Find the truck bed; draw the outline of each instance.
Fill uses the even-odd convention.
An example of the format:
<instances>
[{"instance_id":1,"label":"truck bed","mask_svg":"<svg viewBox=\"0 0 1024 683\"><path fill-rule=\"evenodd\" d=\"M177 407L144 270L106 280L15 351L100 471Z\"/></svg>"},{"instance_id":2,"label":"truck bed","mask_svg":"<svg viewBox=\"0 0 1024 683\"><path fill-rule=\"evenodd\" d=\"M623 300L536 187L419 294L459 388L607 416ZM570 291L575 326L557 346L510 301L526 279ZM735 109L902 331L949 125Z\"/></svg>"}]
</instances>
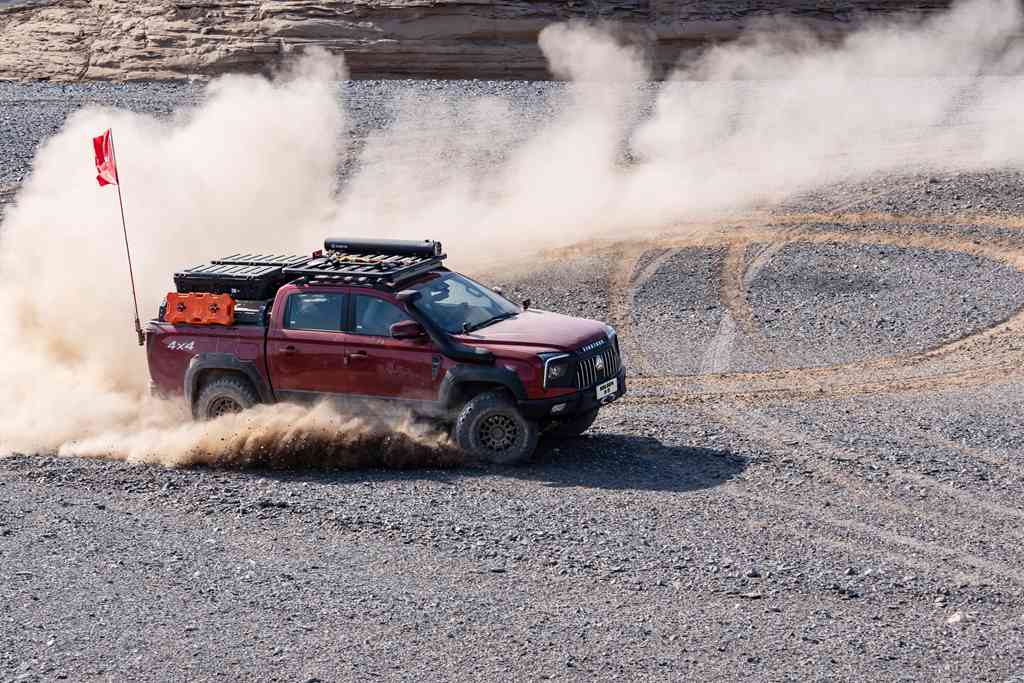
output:
<instances>
[{"instance_id":1,"label":"truck bed","mask_svg":"<svg viewBox=\"0 0 1024 683\"><path fill-rule=\"evenodd\" d=\"M182 380L192 358L198 354L215 353L229 354L241 361L249 361L255 364L263 377L267 375L264 352L267 328L262 322L241 322L231 326L209 325L175 325L158 320L151 320L147 326L148 337L146 347L151 376L154 385L163 395L174 395L183 393Z\"/></svg>"}]
</instances>

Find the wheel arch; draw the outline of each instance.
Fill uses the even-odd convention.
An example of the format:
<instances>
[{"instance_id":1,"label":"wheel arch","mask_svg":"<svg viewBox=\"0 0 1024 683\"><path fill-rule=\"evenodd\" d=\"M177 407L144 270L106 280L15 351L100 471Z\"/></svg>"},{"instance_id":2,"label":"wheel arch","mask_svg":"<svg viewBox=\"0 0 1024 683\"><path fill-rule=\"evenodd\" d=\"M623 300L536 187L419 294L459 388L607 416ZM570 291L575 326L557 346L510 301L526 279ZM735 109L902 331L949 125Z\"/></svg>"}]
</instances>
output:
<instances>
[{"instance_id":1,"label":"wheel arch","mask_svg":"<svg viewBox=\"0 0 1024 683\"><path fill-rule=\"evenodd\" d=\"M204 353L193 356L185 373L184 382L184 390L187 403L194 409L198 394L205 382L213 378L225 375L240 376L250 383L262 403L273 403L274 399L272 391L266 380L259 372L255 362L238 359L235 355L224 353Z\"/></svg>"},{"instance_id":2,"label":"wheel arch","mask_svg":"<svg viewBox=\"0 0 1024 683\"><path fill-rule=\"evenodd\" d=\"M501 367L470 365L459 365L449 369L442 381L439 393L440 402L447 410L455 409L482 392L498 389L503 389L509 392L515 401L527 399L526 391L519 376L513 371Z\"/></svg>"}]
</instances>

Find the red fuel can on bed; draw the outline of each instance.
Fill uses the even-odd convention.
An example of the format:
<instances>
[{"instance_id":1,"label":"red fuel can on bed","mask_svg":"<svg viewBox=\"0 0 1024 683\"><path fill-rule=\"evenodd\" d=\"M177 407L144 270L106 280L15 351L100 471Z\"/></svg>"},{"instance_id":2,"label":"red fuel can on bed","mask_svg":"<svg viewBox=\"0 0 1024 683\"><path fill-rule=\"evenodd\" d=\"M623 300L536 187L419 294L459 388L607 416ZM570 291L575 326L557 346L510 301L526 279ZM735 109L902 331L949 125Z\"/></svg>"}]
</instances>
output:
<instances>
[{"instance_id":1,"label":"red fuel can on bed","mask_svg":"<svg viewBox=\"0 0 1024 683\"><path fill-rule=\"evenodd\" d=\"M198 293L178 293L172 292L167 295L166 304L165 321L172 324L215 325L224 325L229 326L234 324L235 301L230 295L224 294Z\"/></svg>"}]
</instances>

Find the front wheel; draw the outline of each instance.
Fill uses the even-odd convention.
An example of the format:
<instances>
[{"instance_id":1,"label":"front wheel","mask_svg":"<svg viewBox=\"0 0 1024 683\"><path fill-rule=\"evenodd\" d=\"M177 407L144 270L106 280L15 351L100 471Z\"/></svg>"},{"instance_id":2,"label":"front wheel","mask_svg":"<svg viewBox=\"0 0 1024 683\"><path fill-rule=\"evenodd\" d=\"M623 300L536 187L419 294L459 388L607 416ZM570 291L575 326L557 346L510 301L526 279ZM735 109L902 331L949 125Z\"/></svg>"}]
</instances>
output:
<instances>
[{"instance_id":1,"label":"front wheel","mask_svg":"<svg viewBox=\"0 0 1024 683\"><path fill-rule=\"evenodd\" d=\"M460 411L453 430L455 441L461 450L484 461L496 464L509 465L523 462L531 456L537 445L539 434L537 424L523 417L514 403L503 390L479 394L467 402Z\"/></svg>"}]
</instances>

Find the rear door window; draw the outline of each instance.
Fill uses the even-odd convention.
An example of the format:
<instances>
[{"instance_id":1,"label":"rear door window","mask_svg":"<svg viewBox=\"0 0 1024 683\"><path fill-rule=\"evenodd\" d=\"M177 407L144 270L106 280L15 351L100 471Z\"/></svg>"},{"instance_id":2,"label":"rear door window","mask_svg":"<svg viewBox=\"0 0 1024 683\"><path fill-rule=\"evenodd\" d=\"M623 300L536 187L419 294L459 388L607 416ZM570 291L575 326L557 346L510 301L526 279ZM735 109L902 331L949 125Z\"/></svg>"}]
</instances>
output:
<instances>
[{"instance_id":1,"label":"rear door window","mask_svg":"<svg viewBox=\"0 0 1024 683\"><path fill-rule=\"evenodd\" d=\"M286 329L301 330L341 331L347 295L343 293L297 293L289 296L285 321Z\"/></svg>"},{"instance_id":2,"label":"rear door window","mask_svg":"<svg viewBox=\"0 0 1024 683\"><path fill-rule=\"evenodd\" d=\"M390 337L390 327L395 323L411 319L406 313L393 303L378 297L363 295L355 295L354 318L354 332L361 335L380 336Z\"/></svg>"}]
</instances>

